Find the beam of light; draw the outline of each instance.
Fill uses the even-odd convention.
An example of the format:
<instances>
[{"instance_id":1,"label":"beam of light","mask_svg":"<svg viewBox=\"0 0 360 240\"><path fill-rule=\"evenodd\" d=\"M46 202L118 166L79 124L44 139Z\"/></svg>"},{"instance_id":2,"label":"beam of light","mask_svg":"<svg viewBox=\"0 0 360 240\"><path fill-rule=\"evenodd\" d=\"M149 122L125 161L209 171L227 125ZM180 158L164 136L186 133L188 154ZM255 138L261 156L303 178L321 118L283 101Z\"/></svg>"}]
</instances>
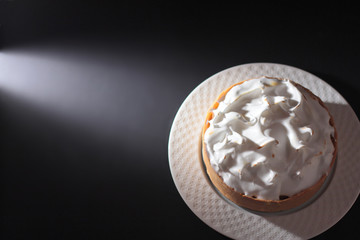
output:
<instances>
[{"instance_id":1,"label":"beam of light","mask_svg":"<svg viewBox=\"0 0 360 240\"><path fill-rule=\"evenodd\" d=\"M95 52L91 54L82 52L77 54L66 49L58 48L53 51L29 48L25 50L13 50L3 51L0 56L0 90L27 103L35 108L64 122L75 125L84 130L93 133L94 138L101 138L107 141L118 141L128 148L136 149L140 143L149 151L153 148L159 147L156 142L161 138L155 131L150 132L147 119L155 116L157 109L156 96L159 92L159 82L149 80L146 73L137 69L128 62L128 56L115 55L108 52ZM159 119L158 124L155 128L161 128L161 119Z\"/></svg>"}]
</instances>

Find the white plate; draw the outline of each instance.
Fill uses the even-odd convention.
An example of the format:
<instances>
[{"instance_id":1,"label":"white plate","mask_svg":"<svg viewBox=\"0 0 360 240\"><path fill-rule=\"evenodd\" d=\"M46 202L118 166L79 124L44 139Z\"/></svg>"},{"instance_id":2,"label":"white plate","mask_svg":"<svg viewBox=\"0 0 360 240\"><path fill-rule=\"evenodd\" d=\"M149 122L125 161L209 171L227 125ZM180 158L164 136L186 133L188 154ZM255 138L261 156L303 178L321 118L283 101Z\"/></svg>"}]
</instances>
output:
<instances>
[{"instance_id":1,"label":"white plate","mask_svg":"<svg viewBox=\"0 0 360 240\"><path fill-rule=\"evenodd\" d=\"M195 88L182 104L176 115L170 132L168 153L171 172L176 186L181 196L192 211L209 226L224 235L234 239L308 239L314 237L330 228L344 216L358 197L360 190L360 150L360 123L354 112L346 101L338 92L325 82L317 77L300 69L284 65L269 63L255 63L242 65L227 69L212 76ZM222 91L231 85L245 79L258 77L264 75L291 79L308 88L325 102L334 118L338 134L338 154L337 165L332 179L329 185L321 196L308 206L298 211L282 215L266 215L256 214L234 206L230 204L217 194L208 180L202 167L200 136L206 113L211 104Z\"/></svg>"}]
</instances>

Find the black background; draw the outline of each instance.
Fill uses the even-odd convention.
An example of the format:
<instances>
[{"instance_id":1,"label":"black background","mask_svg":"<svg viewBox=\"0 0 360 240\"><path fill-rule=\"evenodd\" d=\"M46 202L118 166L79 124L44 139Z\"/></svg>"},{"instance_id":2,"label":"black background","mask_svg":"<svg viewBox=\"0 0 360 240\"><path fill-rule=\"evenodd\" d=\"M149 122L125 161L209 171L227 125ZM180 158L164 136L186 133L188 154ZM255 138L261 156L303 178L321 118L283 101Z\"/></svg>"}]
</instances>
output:
<instances>
[{"instance_id":1,"label":"black background","mask_svg":"<svg viewBox=\"0 0 360 240\"><path fill-rule=\"evenodd\" d=\"M178 108L189 93L205 79L222 70L240 64L256 62L270 62L290 65L303 69L320 77L339 91L358 115L360 84L359 74L360 40L360 19L358 6L337 4L317 5L303 3L233 4L206 3L198 6L182 2L170 3L129 1L116 4L105 1L34 1L0 0L0 22L1 52L30 50L36 55L39 48L47 56L59 56L83 70L82 65L88 58L96 65L104 65L106 71L96 85L74 88L72 94L81 95L87 100L95 95L103 103L98 110L96 98L88 106L95 104L89 119L80 117L75 121L63 120L61 116L43 111L35 105L0 88L0 126L1 158L0 187L1 239L219 239L227 239L206 225L191 212L178 193L172 179L168 165L167 146L171 124ZM335 239L339 236L350 237L359 234L359 229L355 227L359 217L359 204L357 200L346 216L333 227L315 239ZM75 74L69 73L64 85L78 80ZM33 73L26 81L38 83L37 73ZM118 74L118 62L127 70L125 75ZM62 88L62 73L53 72L57 75L56 81ZM39 80L51 82L52 78L41 77L39 70ZM8 74L0 74L1 80L6 83ZM14 64L10 72L21 71ZM84 81L84 85L91 85L92 81ZM81 127L89 122L89 128Z\"/></svg>"}]
</instances>

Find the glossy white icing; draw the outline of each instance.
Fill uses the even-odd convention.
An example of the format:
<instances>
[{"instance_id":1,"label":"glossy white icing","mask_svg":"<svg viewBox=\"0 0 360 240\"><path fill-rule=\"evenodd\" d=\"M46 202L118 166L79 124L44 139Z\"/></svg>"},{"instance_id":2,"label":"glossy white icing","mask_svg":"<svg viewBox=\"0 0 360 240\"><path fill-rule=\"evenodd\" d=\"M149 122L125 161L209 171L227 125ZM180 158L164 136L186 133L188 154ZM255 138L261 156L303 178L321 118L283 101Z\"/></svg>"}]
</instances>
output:
<instances>
[{"instance_id":1,"label":"glossy white icing","mask_svg":"<svg viewBox=\"0 0 360 240\"><path fill-rule=\"evenodd\" d=\"M220 98L218 107L212 110L213 118L209 121L210 125L204 135L204 140L211 165L227 185L248 196L255 196L260 199L273 200L278 200L280 195L291 196L315 184L323 174L326 174L333 157L334 147L330 136L334 134L334 128L329 124L330 116L326 109L303 88L286 79L282 80L265 77L248 80L242 84L233 86L222 100Z\"/></svg>"}]
</instances>

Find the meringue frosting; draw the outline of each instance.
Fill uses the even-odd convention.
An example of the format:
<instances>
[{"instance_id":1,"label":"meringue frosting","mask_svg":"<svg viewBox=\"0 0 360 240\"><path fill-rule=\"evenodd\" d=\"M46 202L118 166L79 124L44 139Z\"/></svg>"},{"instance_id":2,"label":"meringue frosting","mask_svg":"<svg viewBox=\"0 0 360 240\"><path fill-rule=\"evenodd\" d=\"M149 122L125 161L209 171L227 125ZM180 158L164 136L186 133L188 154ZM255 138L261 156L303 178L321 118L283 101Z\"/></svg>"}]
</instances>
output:
<instances>
[{"instance_id":1,"label":"meringue frosting","mask_svg":"<svg viewBox=\"0 0 360 240\"><path fill-rule=\"evenodd\" d=\"M248 80L231 88L222 98L218 99L217 109L211 109L213 116L204 134L204 141L211 166L229 187L250 197L267 200L279 200L280 195L291 196L315 184L328 171L333 158L334 150L332 139L335 129L329 124L330 118L329 113L310 92L301 86L289 80L266 77Z\"/></svg>"}]
</instances>

